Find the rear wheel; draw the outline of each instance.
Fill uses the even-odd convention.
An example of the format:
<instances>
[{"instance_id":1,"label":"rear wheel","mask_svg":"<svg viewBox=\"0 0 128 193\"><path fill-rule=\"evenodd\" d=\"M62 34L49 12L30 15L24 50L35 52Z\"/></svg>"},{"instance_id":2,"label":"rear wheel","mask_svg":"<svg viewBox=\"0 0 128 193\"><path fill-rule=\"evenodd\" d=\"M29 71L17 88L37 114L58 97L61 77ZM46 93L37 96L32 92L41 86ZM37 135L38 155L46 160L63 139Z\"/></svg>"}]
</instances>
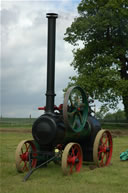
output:
<instances>
[{"instance_id":1,"label":"rear wheel","mask_svg":"<svg viewBox=\"0 0 128 193\"><path fill-rule=\"evenodd\" d=\"M100 130L97 134L94 142L93 151L93 159L95 163L98 167L103 167L109 165L110 161L111 161L112 153L113 144L112 143L112 138L111 133L107 130Z\"/></svg>"}]
</instances>

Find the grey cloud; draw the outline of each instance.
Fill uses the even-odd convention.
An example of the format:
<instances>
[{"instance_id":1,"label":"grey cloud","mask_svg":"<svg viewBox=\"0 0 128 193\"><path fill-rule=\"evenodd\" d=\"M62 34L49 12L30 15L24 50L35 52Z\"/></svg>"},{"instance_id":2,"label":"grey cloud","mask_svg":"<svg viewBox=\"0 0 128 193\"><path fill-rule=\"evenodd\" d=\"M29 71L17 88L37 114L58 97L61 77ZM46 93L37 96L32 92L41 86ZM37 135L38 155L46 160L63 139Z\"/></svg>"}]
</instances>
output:
<instances>
[{"instance_id":1,"label":"grey cloud","mask_svg":"<svg viewBox=\"0 0 128 193\"><path fill-rule=\"evenodd\" d=\"M0 11L1 17L1 24L6 26L10 25L15 24L18 20L19 15L17 10L13 10L3 9Z\"/></svg>"},{"instance_id":2,"label":"grey cloud","mask_svg":"<svg viewBox=\"0 0 128 193\"><path fill-rule=\"evenodd\" d=\"M12 116L21 117L28 116L29 113L33 114L33 116L37 116L43 113L37 110L38 106L42 106L45 105L46 82L47 54L47 25L46 12L53 10L57 12L61 15L61 11L63 8L57 10L55 7L56 4L49 4L48 2L39 4L33 3L24 4L18 3L13 6L6 9L4 8L2 13L5 18L2 22L3 27L2 28L3 32L2 37L2 56L1 61L2 65L1 70L2 84L1 82L2 90L2 94L1 98L2 102L2 110L3 116ZM56 68L55 87L55 91L57 95L54 103L58 105L63 102L63 93L62 91L66 86L68 82L68 77L72 75L74 72L70 65L72 60L72 56L71 47L66 44L63 39L64 34L66 29L70 24L72 22L72 18L67 21L66 18L61 17L57 19L56 47ZM8 26L6 21L6 20L8 20ZM9 15L11 15L9 21Z\"/></svg>"}]
</instances>

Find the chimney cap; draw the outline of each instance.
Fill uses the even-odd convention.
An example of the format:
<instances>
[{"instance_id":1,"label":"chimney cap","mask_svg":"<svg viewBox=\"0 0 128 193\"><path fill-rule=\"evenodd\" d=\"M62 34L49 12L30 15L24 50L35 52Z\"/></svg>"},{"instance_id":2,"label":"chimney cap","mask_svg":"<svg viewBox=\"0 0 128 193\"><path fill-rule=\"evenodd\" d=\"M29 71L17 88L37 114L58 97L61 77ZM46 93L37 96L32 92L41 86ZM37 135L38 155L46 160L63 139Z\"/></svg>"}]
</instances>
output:
<instances>
[{"instance_id":1,"label":"chimney cap","mask_svg":"<svg viewBox=\"0 0 128 193\"><path fill-rule=\"evenodd\" d=\"M58 18L58 14L54 13L47 13L46 16L48 18Z\"/></svg>"}]
</instances>

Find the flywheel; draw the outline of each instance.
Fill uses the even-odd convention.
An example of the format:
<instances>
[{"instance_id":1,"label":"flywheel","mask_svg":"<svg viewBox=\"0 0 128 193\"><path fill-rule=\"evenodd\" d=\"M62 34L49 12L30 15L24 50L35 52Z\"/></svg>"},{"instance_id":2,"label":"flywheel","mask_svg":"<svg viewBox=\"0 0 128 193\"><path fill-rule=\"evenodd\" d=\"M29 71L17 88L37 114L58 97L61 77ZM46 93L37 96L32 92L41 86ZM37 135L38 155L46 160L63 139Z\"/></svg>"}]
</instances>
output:
<instances>
[{"instance_id":1,"label":"flywheel","mask_svg":"<svg viewBox=\"0 0 128 193\"><path fill-rule=\"evenodd\" d=\"M71 129L76 132L78 132L82 131L84 127L87 120L88 112L88 103L87 98L85 94L85 93L81 87L77 86L76 87L74 86L75 87L70 87L67 91L65 95L63 107L63 114L64 122L66 126L67 127Z\"/></svg>"}]
</instances>

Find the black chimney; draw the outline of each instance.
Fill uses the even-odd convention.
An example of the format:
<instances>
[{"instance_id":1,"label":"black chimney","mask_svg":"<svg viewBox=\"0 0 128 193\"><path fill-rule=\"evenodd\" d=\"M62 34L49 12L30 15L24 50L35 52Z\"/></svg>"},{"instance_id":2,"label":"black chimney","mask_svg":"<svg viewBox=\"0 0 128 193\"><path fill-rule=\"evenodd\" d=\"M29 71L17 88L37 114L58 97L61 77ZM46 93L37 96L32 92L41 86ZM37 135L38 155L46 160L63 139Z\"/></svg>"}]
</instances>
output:
<instances>
[{"instance_id":1,"label":"black chimney","mask_svg":"<svg viewBox=\"0 0 128 193\"><path fill-rule=\"evenodd\" d=\"M47 13L46 16L48 19L48 38L47 55L47 83L46 100L46 112L54 112L54 98L56 94L54 92L55 75L55 45L56 29L56 19L58 16L58 14L54 13Z\"/></svg>"}]
</instances>

